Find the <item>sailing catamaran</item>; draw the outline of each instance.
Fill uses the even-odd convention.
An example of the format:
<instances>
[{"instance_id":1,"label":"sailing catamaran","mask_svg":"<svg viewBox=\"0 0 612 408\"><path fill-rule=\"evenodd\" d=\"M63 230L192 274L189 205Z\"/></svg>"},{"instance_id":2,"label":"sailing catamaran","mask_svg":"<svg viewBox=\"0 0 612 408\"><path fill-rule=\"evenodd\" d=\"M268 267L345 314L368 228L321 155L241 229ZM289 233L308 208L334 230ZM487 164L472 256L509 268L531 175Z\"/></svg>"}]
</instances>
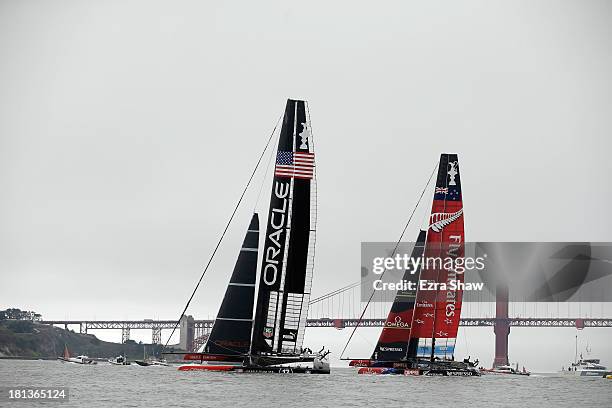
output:
<instances>
[{"instance_id":1,"label":"sailing catamaran","mask_svg":"<svg viewBox=\"0 0 612 408\"><path fill-rule=\"evenodd\" d=\"M594 358L583 358L583 354L578 355L578 334L575 337L575 357L573 362L568 365L567 371L563 366L560 374L584 377L591 377L595 376L600 377L607 377L612 371L608 370L606 366L601 365L600 359ZM587 357L591 352L587 343L586 349Z\"/></svg>"},{"instance_id":2,"label":"sailing catamaran","mask_svg":"<svg viewBox=\"0 0 612 408\"><path fill-rule=\"evenodd\" d=\"M201 352L186 354L184 358L199 363L183 365L178 370L294 372L298 373L330 373L326 352L313 353L309 348L302 348L313 274L317 210L316 203L315 155L305 101L288 99L280 133L263 250L259 252L259 218L256 212L252 217L229 283L209 337ZM259 253L261 260L258 287L256 280ZM255 302L255 290L259 293Z\"/></svg>"},{"instance_id":3,"label":"sailing catamaran","mask_svg":"<svg viewBox=\"0 0 612 408\"><path fill-rule=\"evenodd\" d=\"M480 375L475 364L466 359L462 362L454 361L454 352L461 311L462 291L445 289L431 290L421 290L417 284L415 290L402 290L397 293L376 346L369 360L352 360L348 365L360 367L359 374L449 375L466 376ZM417 258L423 255L427 258L460 258L464 256L464 224L461 185L457 154L442 154L439 163L431 213L429 218L428 229L420 231L411 256ZM417 280L440 283L463 282L463 276L452 269L445 269L434 263L424 266L420 265L417 271L406 271L403 280L416 282Z\"/></svg>"},{"instance_id":4,"label":"sailing catamaran","mask_svg":"<svg viewBox=\"0 0 612 408\"><path fill-rule=\"evenodd\" d=\"M134 363L139 366L169 366L168 362L164 359L160 359L153 355L154 356L147 356L146 349L146 345L144 345L143 348L143 359L141 360L134 360Z\"/></svg>"}]
</instances>

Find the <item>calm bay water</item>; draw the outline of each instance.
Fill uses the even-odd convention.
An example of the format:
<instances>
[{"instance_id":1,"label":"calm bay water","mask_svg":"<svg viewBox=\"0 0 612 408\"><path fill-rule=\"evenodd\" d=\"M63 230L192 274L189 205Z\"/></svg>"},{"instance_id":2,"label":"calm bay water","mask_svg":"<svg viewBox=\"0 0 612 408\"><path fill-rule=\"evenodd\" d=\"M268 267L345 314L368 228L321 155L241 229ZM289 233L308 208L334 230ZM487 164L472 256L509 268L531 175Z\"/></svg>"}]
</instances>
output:
<instances>
[{"instance_id":1,"label":"calm bay water","mask_svg":"<svg viewBox=\"0 0 612 408\"><path fill-rule=\"evenodd\" d=\"M491 375L473 378L445 378L389 376L359 376L353 369L341 368L332 369L332 375L262 374L180 372L174 367L113 366L102 363L95 366L83 366L50 361L16 361L0 360L0 386L69 387L70 401L61 403L0 402L0 406L123 407L149 407L166 406L189 407L262 407L293 406L316 407L434 406L505 407L511 406L530 407L612 407L612 381L601 378L570 378L547 374L528 377Z\"/></svg>"}]
</instances>

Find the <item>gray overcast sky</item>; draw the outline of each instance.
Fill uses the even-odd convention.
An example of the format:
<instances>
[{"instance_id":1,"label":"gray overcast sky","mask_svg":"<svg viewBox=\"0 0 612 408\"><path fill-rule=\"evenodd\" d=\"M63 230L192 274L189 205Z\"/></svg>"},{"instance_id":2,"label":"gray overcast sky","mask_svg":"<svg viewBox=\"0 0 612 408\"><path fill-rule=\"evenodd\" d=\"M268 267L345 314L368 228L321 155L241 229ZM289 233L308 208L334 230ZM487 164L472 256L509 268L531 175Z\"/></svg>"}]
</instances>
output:
<instances>
[{"instance_id":1,"label":"gray overcast sky","mask_svg":"<svg viewBox=\"0 0 612 408\"><path fill-rule=\"evenodd\" d=\"M15 306L38 311L48 318L173 318L179 312L210 253L273 126L283 111L286 97L306 99L310 104L318 161L319 215L314 296L359 279L360 241L395 240L440 152L458 152L461 161L467 241L611 241L610 133L612 129L612 3L605 1L431 1L368 2L346 1L275 2L125 1L0 1L0 307ZM202 319L215 314L257 196L258 178L189 312ZM512 336L522 362L530 359L542 368L557 369L573 355L573 332L542 331ZM612 365L609 329L593 329L582 332L596 351ZM491 329L471 329L468 336L485 362L491 358ZM562 342L558 357L542 358L530 341ZM349 332L324 332L340 344ZM307 337L317 348L322 335L310 331ZM360 355L370 354L369 344Z\"/></svg>"}]
</instances>

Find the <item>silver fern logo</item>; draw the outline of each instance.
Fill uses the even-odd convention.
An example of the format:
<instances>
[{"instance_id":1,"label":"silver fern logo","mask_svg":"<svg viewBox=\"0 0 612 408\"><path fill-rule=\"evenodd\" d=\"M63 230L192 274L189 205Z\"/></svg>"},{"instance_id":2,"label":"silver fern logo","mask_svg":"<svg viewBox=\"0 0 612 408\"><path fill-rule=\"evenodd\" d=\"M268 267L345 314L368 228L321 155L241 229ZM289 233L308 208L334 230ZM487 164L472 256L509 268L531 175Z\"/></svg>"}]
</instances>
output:
<instances>
[{"instance_id":1,"label":"silver fern logo","mask_svg":"<svg viewBox=\"0 0 612 408\"><path fill-rule=\"evenodd\" d=\"M447 226L459 218L462 214L464 208L462 208L456 212L452 213L433 213L430 217L430 224L429 228L436 232L440 232L443 228Z\"/></svg>"}]
</instances>

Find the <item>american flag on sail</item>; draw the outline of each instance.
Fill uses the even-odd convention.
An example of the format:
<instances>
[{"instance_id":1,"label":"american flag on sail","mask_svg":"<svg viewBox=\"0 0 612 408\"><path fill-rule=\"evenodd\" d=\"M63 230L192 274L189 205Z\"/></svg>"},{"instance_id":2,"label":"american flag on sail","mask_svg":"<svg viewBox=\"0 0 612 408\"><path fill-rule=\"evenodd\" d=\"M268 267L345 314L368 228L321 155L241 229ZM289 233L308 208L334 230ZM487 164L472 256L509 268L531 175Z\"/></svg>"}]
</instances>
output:
<instances>
[{"instance_id":1,"label":"american flag on sail","mask_svg":"<svg viewBox=\"0 0 612 408\"><path fill-rule=\"evenodd\" d=\"M275 176L300 178L305 179L312 179L314 174L314 153L304 152L300 152L278 151L277 155L275 171Z\"/></svg>"}]
</instances>

